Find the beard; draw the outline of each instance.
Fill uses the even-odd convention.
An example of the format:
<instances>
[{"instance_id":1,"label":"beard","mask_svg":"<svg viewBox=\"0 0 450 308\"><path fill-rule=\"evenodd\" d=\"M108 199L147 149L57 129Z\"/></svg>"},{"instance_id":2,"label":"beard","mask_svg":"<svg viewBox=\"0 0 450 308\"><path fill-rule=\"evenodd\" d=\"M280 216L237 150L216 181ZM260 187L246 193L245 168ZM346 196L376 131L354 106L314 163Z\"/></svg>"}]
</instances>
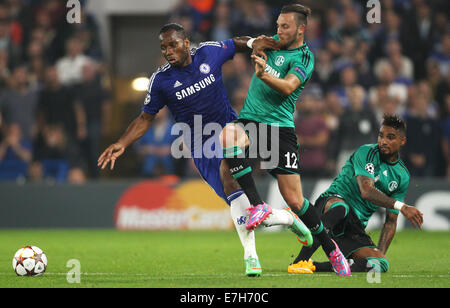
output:
<instances>
[{"instance_id":1,"label":"beard","mask_svg":"<svg viewBox=\"0 0 450 308\"><path fill-rule=\"evenodd\" d=\"M290 46L295 43L296 39L296 36L291 36L293 37L289 37L286 39L286 43L282 42L281 49L284 49L285 50L289 48L289 46Z\"/></svg>"}]
</instances>

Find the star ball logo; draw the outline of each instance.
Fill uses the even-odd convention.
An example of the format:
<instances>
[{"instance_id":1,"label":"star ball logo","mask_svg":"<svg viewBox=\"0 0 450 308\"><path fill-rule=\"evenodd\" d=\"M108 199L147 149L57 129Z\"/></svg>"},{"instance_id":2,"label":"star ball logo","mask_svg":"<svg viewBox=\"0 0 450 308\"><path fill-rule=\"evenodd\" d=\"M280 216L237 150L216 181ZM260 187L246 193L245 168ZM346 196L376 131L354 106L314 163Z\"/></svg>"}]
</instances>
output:
<instances>
[{"instance_id":1,"label":"star ball logo","mask_svg":"<svg viewBox=\"0 0 450 308\"><path fill-rule=\"evenodd\" d=\"M71 9L67 12L66 17L66 21L70 24L79 23L77 24L81 23L81 4L79 0L68 0L65 7Z\"/></svg>"}]
</instances>

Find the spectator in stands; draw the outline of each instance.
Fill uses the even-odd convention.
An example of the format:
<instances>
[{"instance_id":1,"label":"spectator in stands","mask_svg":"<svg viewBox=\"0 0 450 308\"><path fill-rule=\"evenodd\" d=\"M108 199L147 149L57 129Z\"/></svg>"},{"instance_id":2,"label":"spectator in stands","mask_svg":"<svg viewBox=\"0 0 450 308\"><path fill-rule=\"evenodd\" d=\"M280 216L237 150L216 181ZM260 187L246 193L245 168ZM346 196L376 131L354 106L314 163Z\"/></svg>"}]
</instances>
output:
<instances>
[{"instance_id":1,"label":"spectator in stands","mask_svg":"<svg viewBox=\"0 0 450 308\"><path fill-rule=\"evenodd\" d=\"M86 6L82 4L81 11L81 22L72 24L73 30L72 36L81 41L84 47L83 53L87 56L93 59L97 62L103 62L104 58L103 50L101 46L99 30L97 22L95 18L86 10Z\"/></svg>"},{"instance_id":2,"label":"spectator in stands","mask_svg":"<svg viewBox=\"0 0 450 308\"><path fill-rule=\"evenodd\" d=\"M406 26L402 22L398 14L394 10L390 9L387 9L382 12L383 20L381 24L381 29L376 33L372 47L370 51L370 57L372 64L377 59L382 58L385 54L386 47L388 42L392 40L398 40L402 46L402 50L404 50L411 59L411 55L412 56L410 48L412 43L409 37L409 32Z\"/></svg>"},{"instance_id":3,"label":"spectator in stands","mask_svg":"<svg viewBox=\"0 0 450 308\"><path fill-rule=\"evenodd\" d=\"M302 171L302 175L308 177L322 177L327 176L330 174L328 169L324 168L327 164L327 145L329 141L330 132L321 113L322 113L324 106L322 98L311 95L305 95L297 105L297 112L295 124L296 135L300 144L300 157L298 162Z\"/></svg>"},{"instance_id":4,"label":"spectator in stands","mask_svg":"<svg viewBox=\"0 0 450 308\"><path fill-rule=\"evenodd\" d=\"M173 158L171 154L171 145L175 138L171 133L173 122L169 116L167 108L162 108L154 120L153 125L137 143L137 151L143 160L142 171L142 175L153 177L165 174L174 174L174 165Z\"/></svg>"},{"instance_id":5,"label":"spectator in stands","mask_svg":"<svg viewBox=\"0 0 450 308\"><path fill-rule=\"evenodd\" d=\"M211 37L213 41L220 41L228 39L232 37L231 26L231 16L230 12L231 8L229 7L228 3L224 2L218 2L214 10L214 14L215 16L213 20L213 24L211 28Z\"/></svg>"},{"instance_id":6,"label":"spectator in stands","mask_svg":"<svg viewBox=\"0 0 450 308\"><path fill-rule=\"evenodd\" d=\"M4 18L0 18L0 50L3 50L7 52L9 56L9 66L13 67L17 65L21 62L22 51L20 38L13 34L12 30L13 23L9 15L9 11L4 4L0 4L0 14L5 14Z\"/></svg>"},{"instance_id":7,"label":"spectator in stands","mask_svg":"<svg viewBox=\"0 0 450 308\"><path fill-rule=\"evenodd\" d=\"M434 39L434 28L430 6L426 1L417 1L413 8L408 24L411 30L408 37L414 42L410 46L412 54L411 59L413 60L415 68L415 79L421 79L425 77L425 65L429 52L433 49Z\"/></svg>"},{"instance_id":8,"label":"spectator in stands","mask_svg":"<svg viewBox=\"0 0 450 308\"><path fill-rule=\"evenodd\" d=\"M430 84L427 80L420 80L415 84L416 92L419 93L424 96L429 103L428 104L428 115L432 118L437 119L439 115L439 105L434 98L433 91Z\"/></svg>"},{"instance_id":9,"label":"spectator in stands","mask_svg":"<svg viewBox=\"0 0 450 308\"><path fill-rule=\"evenodd\" d=\"M397 99L399 103L399 107L402 113L406 107L408 96L408 86L398 81L393 67L390 63L386 62L379 65L378 69L375 73L377 79L378 85L370 88L369 92L370 102L380 102L380 97L378 99L379 89L383 88L383 90L387 91L386 93L389 97L393 97Z\"/></svg>"},{"instance_id":10,"label":"spectator in stands","mask_svg":"<svg viewBox=\"0 0 450 308\"><path fill-rule=\"evenodd\" d=\"M37 89L30 87L29 82L28 70L24 64L15 68L11 77L9 85L10 87L3 92L0 97L0 111L3 115L4 123L17 123L20 127L21 132L24 138L30 140L36 135L36 128L35 113L38 100L38 94Z\"/></svg>"},{"instance_id":11,"label":"spectator in stands","mask_svg":"<svg viewBox=\"0 0 450 308\"><path fill-rule=\"evenodd\" d=\"M378 100L376 105L374 111L378 124L382 125L381 124L383 120L383 115L387 114L388 115L403 115L400 111L398 99L394 97L389 97L388 95L384 95L383 98L382 98ZM382 89L384 88L379 88Z\"/></svg>"},{"instance_id":12,"label":"spectator in stands","mask_svg":"<svg viewBox=\"0 0 450 308\"><path fill-rule=\"evenodd\" d=\"M81 165L78 148L72 143L69 140L65 134L63 126L59 124L49 124L42 130L42 138L35 144L33 154L33 162L30 168L30 176L32 180L37 181L44 179L49 179L58 182L67 182L69 173L72 172L77 174L82 173ZM80 180L78 176L76 180Z\"/></svg>"},{"instance_id":13,"label":"spectator in stands","mask_svg":"<svg viewBox=\"0 0 450 308\"><path fill-rule=\"evenodd\" d=\"M348 92L348 88L349 89L357 84L357 76L356 71L352 65L348 65L343 68L342 69L339 74L340 78L340 82L338 86L335 88L335 92L339 95L341 105L345 108L347 108L349 104Z\"/></svg>"},{"instance_id":14,"label":"spectator in stands","mask_svg":"<svg viewBox=\"0 0 450 308\"><path fill-rule=\"evenodd\" d=\"M409 171L412 176L416 176L429 177L437 175L439 163L441 158L441 133L438 121L430 117L428 110L429 106L429 102L424 94L418 93L412 98L406 119L407 131L407 143L404 148L404 159Z\"/></svg>"},{"instance_id":15,"label":"spectator in stands","mask_svg":"<svg viewBox=\"0 0 450 308\"><path fill-rule=\"evenodd\" d=\"M239 90L243 83L243 80L252 75L252 70L249 63L244 55L240 53L236 53L232 61L230 61L224 64L222 69L223 75L223 81L228 93L232 93ZM249 89L247 87L245 90Z\"/></svg>"},{"instance_id":16,"label":"spectator in stands","mask_svg":"<svg viewBox=\"0 0 450 308\"><path fill-rule=\"evenodd\" d=\"M372 68L368 60L369 48L367 44L363 42L358 44L358 45L352 53L352 58L353 66L356 72L357 76L358 84L364 87L365 91L369 89L376 84L376 80L372 70Z\"/></svg>"},{"instance_id":17,"label":"spectator in stands","mask_svg":"<svg viewBox=\"0 0 450 308\"><path fill-rule=\"evenodd\" d=\"M366 94L364 88L358 85L348 88L349 106L345 110L339 120L339 126L336 137L337 141L337 170L340 170L351 153L355 151L362 144L376 142L378 130L379 126L374 113L369 107L366 101Z\"/></svg>"},{"instance_id":18,"label":"spectator in stands","mask_svg":"<svg viewBox=\"0 0 450 308\"><path fill-rule=\"evenodd\" d=\"M8 85L8 77L9 79L11 73L8 64L8 52L4 50L0 49L0 90L2 90L7 89Z\"/></svg>"},{"instance_id":19,"label":"spectator in stands","mask_svg":"<svg viewBox=\"0 0 450 308\"><path fill-rule=\"evenodd\" d=\"M332 75L334 71L334 66L332 60L332 56L330 52L326 49L321 49L317 51L316 56L315 68L315 72L312 76L312 81L319 82L324 91L328 91L333 85L332 79Z\"/></svg>"},{"instance_id":20,"label":"spectator in stands","mask_svg":"<svg viewBox=\"0 0 450 308\"><path fill-rule=\"evenodd\" d=\"M435 49L431 54L431 55L429 59L432 60L436 62L439 69L440 75L443 77L447 76L447 75L450 70L450 32L447 32L442 38L440 44L437 45Z\"/></svg>"},{"instance_id":21,"label":"spectator in stands","mask_svg":"<svg viewBox=\"0 0 450 308\"><path fill-rule=\"evenodd\" d=\"M77 101L83 110L85 117L87 132L86 137L83 141L82 146L82 152L88 165L89 175L95 178L98 177L97 159L100 145L100 138L105 135L108 127L111 115L110 95L106 89L102 86L100 77L98 74L97 66L88 63L83 66L82 71L83 78L81 84L76 87L76 97Z\"/></svg>"},{"instance_id":22,"label":"spectator in stands","mask_svg":"<svg viewBox=\"0 0 450 308\"><path fill-rule=\"evenodd\" d=\"M42 138L38 140L33 148L33 162L30 167L30 178L35 181L49 179L61 183L66 181L80 183L85 177L83 167L83 163L80 159L80 154L78 148L74 144L70 142L64 132L64 128L58 124L49 124L42 132Z\"/></svg>"},{"instance_id":23,"label":"spectator in stands","mask_svg":"<svg viewBox=\"0 0 450 308\"><path fill-rule=\"evenodd\" d=\"M322 29L321 24L321 20L319 15L314 14L308 17L308 25L307 29L305 33L305 38L310 49L314 53L324 46L325 42L325 40L321 33Z\"/></svg>"},{"instance_id":24,"label":"spectator in stands","mask_svg":"<svg viewBox=\"0 0 450 308\"><path fill-rule=\"evenodd\" d=\"M387 63L391 64L396 72L396 76L406 84L410 84L414 78L414 71L413 62L409 58L402 54L401 45L398 40L391 39L386 46L386 57L381 58L375 63L374 67L374 71L378 74L380 69L382 69L383 65Z\"/></svg>"},{"instance_id":25,"label":"spectator in stands","mask_svg":"<svg viewBox=\"0 0 450 308\"><path fill-rule=\"evenodd\" d=\"M446 97L449 92L450 94L450 71L449 69L446 76L439 81L435 86L434 96L437 102L438 102L439 110L439 117L440 119L444 119L448 116L450 115L449 110L446 105Z\"/></svg>"},{"instance_id":26,"label":"spectator in stands","mask_svg":"<svg viewBox=\"0 0 450 308\"><path fill-rule=\"evenodd\" d=\"M0 141L0 180L16 180L20 178L24 179L27 175L28 164L31 162L32 156L31 144L30 140L24 139L22 136L20 125L16 123L12 123L6 127L6 131L4 139Z\"/></svg>"},{"instance_id":27,"label":"spectator in stands","mask_svg":"<svg viewBox=\"0 0 450 308\"><path fill-rule=\"evenodd\" d=\"M442 150L444 158L445 166L445 174L447 179L450 180L450 94L447 94L445 98L445 103L447 111L447 117L443 120L442 131L443 129L442 146Z\"/></svg>"},{"instance_id":28,"label":"spectator in stands","mask_svg":"<svg viewBox=\"0 0 450 308\"><path fill-rule=\"evenodd\" d=\"M61 124L71 142L77 143L80 141L85 139L87 134L86 121L84 110L79 103L77 103L74 91L61 85L56 67L50 66L45 70L45 85L39 96L37 111L38 128L41 132L48 124Z\"/></svg>"},{"instance_id":29,"label":"spectator in stands","mask_svg":"<svg viewBox=\"0 0 450 308\"><path fill-rule=\"evenodd\" d=\"M77 38L73 37L68 40L66 44L66 55L60 59L56 62L56 66L61 84L67 86L71 86L76 85L82 82L83 75L82 73L83 67L87 64L92 63L92 59L83 54L84 47L82 42Z\"/></svg>"},{"instance_id":30,"label":"spectator in stands","mask_svg":"<svg viewBox=\"0 0 450 308\"><path fill-rule=\"evenodd\" d=\"M342 41L346 38L350 37L358 43L369 40L370 38L368 31L362 26L362 16L361 11L359 11L355 5L350 4L345 6L343 10L343 21L342 26L339 30L338 34L341 41Z\"/></svg>"}]
</instances>

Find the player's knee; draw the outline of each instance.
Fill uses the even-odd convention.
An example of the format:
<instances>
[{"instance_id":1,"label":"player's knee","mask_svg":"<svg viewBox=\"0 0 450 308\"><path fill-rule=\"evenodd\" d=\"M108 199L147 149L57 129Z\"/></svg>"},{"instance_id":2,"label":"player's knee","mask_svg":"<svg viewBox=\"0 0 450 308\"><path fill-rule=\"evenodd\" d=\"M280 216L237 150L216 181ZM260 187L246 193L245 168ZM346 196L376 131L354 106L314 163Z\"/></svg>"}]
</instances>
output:
<instances>
[{"instance_id":1,"label":"player's knee","mask_svg":"<svg viewBox=\"0 0 450 308\"><path fill-rule=\"evenodd\" d=\"M224 127L219 137L221 144L222 148L227 148L235 146L244 147L246 146L246 141L245 137L246 137L245 133L238 125L234 124L229 124Z\"/></svg>"},{"instance_id":2,"label":"player's knee","mask_svg":"<svg viewBox=\"0 0 450 308\"><path fill-rule=\"evenodd\" d=\"M389 267L389 263L387 259L383 258L367 258L368 264L371 268L377 272L384 273L385 273L388 271Z\"/></svg>"}]
</instances>

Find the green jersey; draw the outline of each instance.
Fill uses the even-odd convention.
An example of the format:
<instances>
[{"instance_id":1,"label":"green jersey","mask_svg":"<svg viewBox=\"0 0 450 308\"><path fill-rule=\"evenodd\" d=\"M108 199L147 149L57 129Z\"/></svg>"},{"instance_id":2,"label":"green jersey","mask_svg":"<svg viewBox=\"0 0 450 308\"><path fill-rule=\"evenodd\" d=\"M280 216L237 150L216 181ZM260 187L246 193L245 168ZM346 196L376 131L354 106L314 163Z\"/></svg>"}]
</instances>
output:
<instances>
[{"instance_id":1,"label":"green jersey","mask_svg":"<svg viewBox=\"0 0 450 308\"><path fill-rule=\"evenodd\" d=\"M300 86L290 95L286 96L272 89L254 74L252 77L247 96L238 119L247 119L281 127L295 127L293 117L296 102L306 83L311 77L314 66L314 56L305 43L301 46L294 49L274 51L266 51L267 58L265 71L273 76L281 79L289 74L293 74L298 77L301 82ZM278 35L273 36L278 41Z\"/></svg>"},{"instance_id":2,"label":"green jersey","mask_svg":"<svg viewBox=\"0 0 450 308\"><path fill-rule=\"evenodd\" d=\"M351 155L345 164L340 173L334 180L330 187L324 194L333 193L340 195L355 212L364 226L367 226L368 221L372 215L379 207L371 202L362 199L356 177L360 175L369 177L374 179L376 188L386 195L398 201L403 201L408 189L410 177L409 172L400 158L395 162L386 162L381 159L378 144L368 144L362 146ZM400 211L393 209L387 209L397 215Z\"/></svg>"}]
</instances>

